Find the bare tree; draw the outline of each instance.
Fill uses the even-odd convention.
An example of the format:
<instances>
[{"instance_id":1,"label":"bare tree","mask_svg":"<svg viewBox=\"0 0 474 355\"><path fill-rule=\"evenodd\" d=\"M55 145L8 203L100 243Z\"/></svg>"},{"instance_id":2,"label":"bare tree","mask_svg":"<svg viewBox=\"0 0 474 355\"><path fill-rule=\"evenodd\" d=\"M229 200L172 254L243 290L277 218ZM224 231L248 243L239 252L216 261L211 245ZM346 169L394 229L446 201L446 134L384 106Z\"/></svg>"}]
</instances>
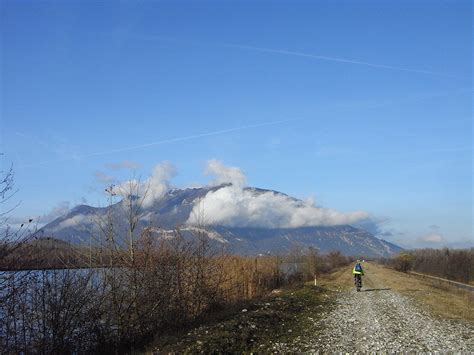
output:
<instances>
[{"instance_id":1,"label":"bare tree","mask_svg":"<svg viewBox=\"0 0 474 355\"><path fill-rule=\"evenodd\" d=\"M11 258L26 242L32 238L34 233L31 229L33 225L33 220L29 219L21 223L19 227L11 227L9 224L9 219L11 214L19 204L18 202L12 206L8 207L7 204L17 192L14 185L14 171L12 166L6 171L0 171L0 227L0 267L3 269L14 269L15 258ZM5 274L3 273L0 278L0 286L3 281Z\"/></svg>"}]
</instances>

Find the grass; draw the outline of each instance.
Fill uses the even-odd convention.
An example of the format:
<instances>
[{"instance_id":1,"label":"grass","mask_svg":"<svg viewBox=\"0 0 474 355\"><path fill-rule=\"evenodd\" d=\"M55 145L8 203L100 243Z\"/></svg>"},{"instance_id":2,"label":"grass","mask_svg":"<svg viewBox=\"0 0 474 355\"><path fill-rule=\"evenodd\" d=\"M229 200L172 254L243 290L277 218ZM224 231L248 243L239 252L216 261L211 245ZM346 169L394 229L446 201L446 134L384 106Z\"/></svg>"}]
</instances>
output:
<instances>
[{"instance_id":1,"label":"grass","mask_svg":"<svg viewBox=\"0 0 474 355\"><path fill-rule=\"evenodd\" d=\"M318 285L328 290L338 292L344 291L348 291L354 287L353 278L351 271L352 266L348 266L350 267L345 267L341 268L330 274L326 275L318 280Z\"/></svg>"},{"instance_id":2,"label":"grass","mask_svg":"<svg viewBox=\"0 0 474 355\"><path fill-rule=\"evenodd\" d=\"M457 288L446 283L400 272L394 270L377 264L369 263L366 267L366 273L368 278L373 278L379 280L383 280L384 286L389 288L413 299L419 306L444 319L448 319L465 320L474 324L474 293L470 291Z\"/></svg>"}]
</instances>

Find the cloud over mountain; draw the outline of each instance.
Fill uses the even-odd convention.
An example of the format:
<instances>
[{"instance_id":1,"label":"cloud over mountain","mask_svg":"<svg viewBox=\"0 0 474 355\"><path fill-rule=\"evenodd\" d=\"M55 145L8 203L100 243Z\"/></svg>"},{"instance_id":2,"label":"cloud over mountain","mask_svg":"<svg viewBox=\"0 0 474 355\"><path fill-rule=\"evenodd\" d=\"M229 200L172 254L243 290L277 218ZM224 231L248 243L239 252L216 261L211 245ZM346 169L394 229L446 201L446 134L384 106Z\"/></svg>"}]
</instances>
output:
<instances>
[{"instance_id":1,"label":"cloud over mountain","mask_svg":"<svg viewBox=\"0 0 474 355\"><path fill-rule=\"evenodd\" d=\"M374 237L371 233L353 226L368 220L378 221L362 210L348 213L318 206L312 200L301 200L277 191L246 186L246 176L240 168L227 166L216 160L209 160L205 173L215 176L208 186L181 188L172 187L171 180L176 175L176 169L170 162L163 162L155 166L150 176L144 180L132 179L114 186L113 191L117 196L108 207L95 207L81 204L69 210L67 205L59 205L56 212L68 210L63 216L52 221L40 229L41 235L60 239L73 243L90 243L90 235L103 236L100 224L110 220L119 241L128 234L127 218L131 202L140 216L136 229L137 236L147 227L158 238L168 238L174 235L177 227L184 238L194 238L196 231L204 233L211 242L219 246L225 245L230 252L247 254L271 253L289 249L294 244L315 247L322 252L333 250L340 250L349 255L360 255L387 256L401 250L397 246Z\"/></svg>"},{"instance_id":2,"label":"cloud over mountain","mask_svg":"<svg viewBox=\"0 0 474 355\"><path fill-rule=\"evenodd\" d=\"M176 167L171 163L167 161L163 161L155 166L150 177L142 181L135 179L128 180L114 187L114 193L126 197L132 195L140 196L143 200L141 205L145 208L150 207L153 203L163 197L164 194L170 190L170 181L177 173Z\"/></svg>"},{"instance_id":3,"label":"cloud over mountain","mask_svg":"<svg viewBox=\"0 0 474 355\"><path fill-rule=\"evenodd\" d=\"M204 174L214 176L208 187L213 187L202 197L189 201L191 205L191 212L186 220L186 225L208 224L232 227L281 228L294 228L314 226L357 225L357 224L375 226L378 222L365 211L341 212L334 209L317 206L312 200L299 200L275 191L247 188L247 178L243 171L238 167L224 165L221 161L213 159L208 161ZM131 196L139 196L142 200L142 207L146 209L159 202L172 188L171 180L177 173L177 169L172 163L165 161L155 166L150 176L144 180L132 179L115 185L113 189L115 194L124 198Z\"/></svg>"},{"instance_id":4,"label":"cloud over mountain","mask_svg":"<svg viewBox=\"0 0 474 355\"><path fill-rule=\"evenodd\" d=\"M229 183L237 187L243 188L246 184L246 177L244 173L241 169L237 167L233 167L224 165L221 161L214 159L207 161L207 167L205 171L206 175L214 175L215 179L211 184L218 185Z\"/></svg>"},{"instance_id":5,"label":"cloud over mountain","mask_svg":"<svg viewBox=\"0 0 474 355\"><path fill-rule=\"evenodd\" d=\"M325 226L349 224L368 219L370 215L362 210L348 213L343 213L333 209L318 207L311 201L302 201L291 198L286 195L272 191L260 192L244 188L247 179L241 169L234 167L228 167L215 160L208 161L207 172L216 175L215 183L230 183L231 185L223 187L217 190L208 192L205 197L194 202L194 207L187 222L189 224L199 224L204 223L236 227L295 228L309 226Z\"/></svg>"}]
</instances>

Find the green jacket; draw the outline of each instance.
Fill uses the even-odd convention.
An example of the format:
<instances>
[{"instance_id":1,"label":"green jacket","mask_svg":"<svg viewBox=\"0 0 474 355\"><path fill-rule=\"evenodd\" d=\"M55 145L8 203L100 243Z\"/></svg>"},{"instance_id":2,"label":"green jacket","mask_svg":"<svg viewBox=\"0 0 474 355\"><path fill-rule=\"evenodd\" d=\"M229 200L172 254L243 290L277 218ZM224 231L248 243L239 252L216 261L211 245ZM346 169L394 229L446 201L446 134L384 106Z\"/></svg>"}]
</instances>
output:
<instances>
[{"instance_id":1,"label":"green jacket","mask_svg":"<svg viewBox=\"0 0 474 355\"><path fill-rule=\"evenodd\" d=\"M363 272L362 266L360 266L360 270L362 271L356 271L356 267L355 265L352 272L354 275L361 274L359 275L364 275L364 270Z\"/></svg>"}]
</instances>

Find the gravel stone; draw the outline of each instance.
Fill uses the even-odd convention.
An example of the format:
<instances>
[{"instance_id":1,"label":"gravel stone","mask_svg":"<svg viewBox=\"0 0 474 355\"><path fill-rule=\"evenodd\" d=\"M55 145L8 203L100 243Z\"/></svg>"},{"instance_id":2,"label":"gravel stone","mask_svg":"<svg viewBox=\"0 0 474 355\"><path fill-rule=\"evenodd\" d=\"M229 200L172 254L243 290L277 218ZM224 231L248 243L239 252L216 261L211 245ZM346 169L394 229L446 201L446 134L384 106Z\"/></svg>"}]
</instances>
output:
<instances>
[{"instance_id":1,"label":"gravel stone","mask_svg":"<svg viewBox=\"0 0 474 355\"><path fill-rule=\"evenodd\" d=\"M388 353L397 352L451 352L474 353L474 327L470 324L458 321L439 320L419 308L408 298L388 289L372 289L365 292L352 291L341 295L334 310L319 322L318 328L324 329L320 337L312 347L332 352L376 352L381 350Z\"/></svg>"}]
</instances>

